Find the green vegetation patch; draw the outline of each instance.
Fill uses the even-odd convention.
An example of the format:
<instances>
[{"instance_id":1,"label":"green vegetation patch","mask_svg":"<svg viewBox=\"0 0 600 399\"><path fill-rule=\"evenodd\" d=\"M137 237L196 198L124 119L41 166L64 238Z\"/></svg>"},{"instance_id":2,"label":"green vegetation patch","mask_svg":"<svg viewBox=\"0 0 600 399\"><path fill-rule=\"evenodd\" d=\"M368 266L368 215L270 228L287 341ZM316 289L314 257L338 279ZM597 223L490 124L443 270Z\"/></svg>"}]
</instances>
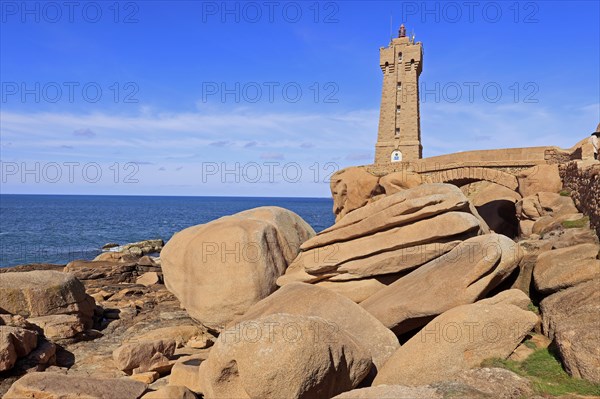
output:
<instances>
[{"instance_id":1,"label":"green vegetation patch","mask_svg":"<svg viewBox=\"0 0 600 399\"><path fill-rule=\"evenodd\" d=\"M562 196L571 196L571 191L569 190L562 190L558 193Z\"/></svg>"},{"instance_id":2,"label":"green vegetation patch","mask_svg":"<svg viewBox=\"0 0 600 399\"><path fill-rule=\"evenodd\" d=\"M586 216L580 219L569 221L564 221L562 222L562 226L566 228L581 228L586 227L589 222L589 217Z\"/></svg>"},{"instance_id":3,"label":"green vegetation patch","mask_svg":"<svg viewBox=\"0 0 600 399\"><path fill-rule=\"evenodd\" d=\"M600 395L600 384L595 384L591 382L573 378L564 371L560 362L549 349L545 348L537 350L525 360L522 362L500 359L489 359L483 362L482 367L500 367L511 371L530 380L535 391L540 394L556 396L571 394L582 395Z\"/></svg>"},{"instance_id":4,"label":"green vegetation patch","mask_svg":"<svg viewBox=\"0 0 600 399\"><path fill-rule=\"evenodd\" d=\"M539 307L530 302L528 305L528 310L533 312L538 315L540 314L539 309ZM525 343L527 346L527 343L531 343L530 341L526 341ZM534 346L536 345L532 343ZM535 348L536 347L532 348L535 349Z\"/></svg>"}]
</instances>

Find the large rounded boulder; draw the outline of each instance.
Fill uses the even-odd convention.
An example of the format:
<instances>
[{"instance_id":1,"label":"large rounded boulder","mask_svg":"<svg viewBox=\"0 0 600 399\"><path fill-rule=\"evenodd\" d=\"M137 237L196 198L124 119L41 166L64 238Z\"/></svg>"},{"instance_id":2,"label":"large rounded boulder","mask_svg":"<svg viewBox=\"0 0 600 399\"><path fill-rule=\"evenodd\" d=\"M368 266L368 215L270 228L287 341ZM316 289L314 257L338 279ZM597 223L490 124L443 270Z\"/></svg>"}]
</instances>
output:
<instances>
[{"instance_id":1,"label":"large rounded boulder","mask_svg":"<svg viewBox=\"0 0 600 399\"><path fill-rule=\"evenodd\" d=\"M285 398L327 399L356 387L368 374L372 366L370 354L358 345L351 335L342 330L338 330L334 323L319 317L295 315L280 313L238 323L222 332L206 360L200 366L200 384L204 398L219 399L238 398L242 399Z\"/></svg>"},{"instance_id":2,"label":"large rounded boulder","mask_svg":"<svg viewBox=\"0 0 600 399\"><path fill-rule=\"evenodd\" d=\"M376 368L381 367L400 345L395 335L378 320L360 306L344 296L325 288L305 283L293 283L284 286L273 294L254 305L241 317L234 322L248 321L269 315L283 313L296 315L321 317L329 322L332 329L336 331L340 330L350 334L361 348L368 352Z\"/></svg>"},{"instance_id":3,"label":"large rounded boulder","mask_svg":"<svg viewBox=\"0 0 600 399\"><path fill-rule=\"evenodd\" d=\"M298 254L300 245L315 234L313 229L295 213L278 207L261 207L221 218L206 224L194 226L175 234L161 252L162 266L166 287L175 295L191 316L210 329L220 330L237 316L241 315L252 305L275 291L277 278L283 274L288 266Z\"/></svg>"},{"instance_id":4,"label":"large rounded boulder","mask_svg":"<svg viewBox=\"0 0 600 399\"><path fill-rule=\"evenodd\" d=\"M450 380L466 370L479 366L485 360L491 358L507 358L534 327L538 321L538 316L532 312L525 309L529 300L525 294L518 290L511 290L472 304L455 307L435 318L397 350L382 368L373 382L373 386L386 385L398 385L419 386L446 380Z\"/></svg>"},{"instance_id":5,"label":"large rounded boulder","mask_svg":"<svg viewBox=\"0 0 600 399\"><path fill-rule=\"evenodd\" d=\"M378 194L382 194L381 188L378 184L379 178L360 167L351 167L339 171L332 175L330 182L331 191L334 203L333 212L336 217L337 222L347 214L373 201Z\"/></svg>"}]
</instances>

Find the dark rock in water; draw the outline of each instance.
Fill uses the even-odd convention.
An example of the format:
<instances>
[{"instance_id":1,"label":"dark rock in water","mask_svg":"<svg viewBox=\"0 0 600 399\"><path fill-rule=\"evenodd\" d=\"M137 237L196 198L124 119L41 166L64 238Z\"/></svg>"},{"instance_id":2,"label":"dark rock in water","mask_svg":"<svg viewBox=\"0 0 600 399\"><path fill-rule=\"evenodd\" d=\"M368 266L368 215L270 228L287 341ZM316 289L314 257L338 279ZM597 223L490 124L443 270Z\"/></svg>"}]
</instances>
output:
<instances>
[{"instance_id":1,"label":"dark rock in water","mask_svg":"<svg viewBox=\"0 0 600 399\"><path fill-rule=\"evenodd\" d=\"M138 242L132 243L127 244L122 247L122 252L128 253L139 256L147 255L153 253L159 253L162 249L164 245L164 241L161 239L156 239L152 240L146 240Z\"/></svg>"},{"instance_id":2,"label":"dark rock in water","mask_svg":"<svg viewBox=\"0 0 600 399\"><path fill-rule=\"evenodd\" d=\"M151 240L147 240L126 244L121 246L115 243L107 243L102 248L105 252L97 257L95 260L107 260L120 258L129 256L138 258L148 254L159 254L164 245L164 241L161 239L153 239Z\"/></svg>"}]
</instances>

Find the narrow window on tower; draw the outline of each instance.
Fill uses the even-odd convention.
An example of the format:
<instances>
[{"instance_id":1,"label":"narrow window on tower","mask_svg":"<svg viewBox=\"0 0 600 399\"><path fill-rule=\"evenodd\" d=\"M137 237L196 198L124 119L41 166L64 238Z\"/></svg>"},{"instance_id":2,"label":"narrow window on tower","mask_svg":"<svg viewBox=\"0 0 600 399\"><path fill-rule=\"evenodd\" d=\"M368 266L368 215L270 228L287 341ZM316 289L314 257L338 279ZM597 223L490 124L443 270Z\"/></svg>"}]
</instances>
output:
<instances>
[{"instance_id":1,"label":"narrow window on tower","mask_svg":"<svg viewBox=\"0 0 600 399\"><path fill-rule=\"evenodd\" d=\"M386 62L385 65L385 72L388 73L389 71L389 62Z\"/></svg>"},{"instance_id":2,"label":"narrow window on tower","mask_svg":"<svg viewBox=\"0 0 600 399\"><path fill-rule=\"evenodd\" d=\"M398 82L397 85L397 89L399 92L402 88L402 86L401 82Z\"/></svg>"},{"instance_id":3,"label":"narrow window on tower","mask_svg":"<svg viewBox=\"0 0 600 399\"><path fill-rule=\"evenodd\" d=\"M397 114L399 114L401 109L401 106L399 105L397 105L397 109L396 110Z\"/></svg>"},{"instance_id":4,"label":"narrow window on tower","mask_svg":"<svg viewBox=\"0 0 600 399\"><path fill-rule=\"evenodd\" d=\"M402 52L399 52L398 55L398 62L402 62Z\"/></svg>"},{"instance_id":5,"label":"narrow window on tower","mask_svg":"<svg viewBox=\"0 0 600 399\"><path fill-rule=\"evenodd\" d=\"M400 128L396 128L395 131L395 136L398 137L400 136Z\"/></svg>"}]
</instances>

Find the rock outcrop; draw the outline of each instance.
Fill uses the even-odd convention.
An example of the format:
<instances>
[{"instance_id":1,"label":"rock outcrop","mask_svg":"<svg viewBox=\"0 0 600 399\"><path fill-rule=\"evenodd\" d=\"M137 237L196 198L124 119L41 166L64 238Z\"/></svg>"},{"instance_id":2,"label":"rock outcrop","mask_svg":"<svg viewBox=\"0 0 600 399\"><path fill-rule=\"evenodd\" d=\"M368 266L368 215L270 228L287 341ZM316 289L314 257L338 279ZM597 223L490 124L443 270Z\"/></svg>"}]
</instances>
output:
<instances>
[{"instance_id":1,"label":"rock outcrop","mask_svg":"<svg viewBox=\"0 0 600 399\"><path fill-rule=\"evenodd\" d=\"M564 221L582 218L583 216L578 210L570 197L548 192L538 192L519 201L516 206L517 216L520 222L519 226L521 235L526 237L532 234L543 234L559 226Z\"/></svg>"},{"instance_id":2,"label":"rock outcrop","mask_svg":"<svg viewBox=\"0 0 600 399\"><path fill-rule=\"evenodd\" d=\"M157 264L158 258L152 258L148 256L139 257L131 256L116 258L111 255L120 254L121 253L107 252L103 259L90 261L82 260L75 260L68 263L65 267L63 271L72 274L85 284L86 287L102 288L107 285L111 285L115 283L137 283L138 279L145 275L155 276L155 280L162 281L162 271L160 265Z\"/></svg>"},{"instance_id":3,"label":"rock outcrop","mask_svg":"<svg viewBox=\"0 0 600 399\"><path fill-rule=\"evenodd\" d=\"M494 357L506 359L538 322L538 317L532 312L522 309L512 303L520 303L520 297L525 294L517 290L511 295L506 295L501 299L484 300L477 303L455 307L435 318L405 344L393 355L379 372L372 385L401 385L418 386L448 380L463 371L480 365L483 360Z\"/></svg>"},{"instance_id":4,"label":"rock outcrop","mask_svg":"<svg viewBox=\"0 0 600 399\"><path fill-rule=\"evenodd\" d=\"M130 282L135 278L136 272L136 262L129 262L98 260L91 261L81 260L75 260L70 262L65 266L64 271L73 275L80 280L115 280L119 282Z\"/></svg>"},{"instance_id":5,"label":"rock outcrop","mask_svg":"<svg viewBox=\"0 0 600 399\"><path fill-rule=\"evenodd\" d=\"M0 325L0 372L8 370L12 368L18 359L27 355L32 352L32 350L36 348L38 341L38 335L34 332L20 327L4 326Z\"/></svg>"},{"instance_id":6,"label":"rock outcrop","mask_svg":"<svg viewBox=\"0 0 600 399\"><path fill-rule=\"evenodd\" d=\"M378 182L386 196L387 195L391 195L403 190L415 188L423 183L422 178L418 173L406 169L402 171L389 173L381 177Z\"/></svg>"},{"instance_id":7,"label":"rock outcrop","mask_svg":"<svg viewBox=\"0 0 600 399\"><path fill-rule=\"evenodd\" d=\"M205 331L197 325L189 324L180 324L175 326L157 328L137 334L129 339L127 343L137 343L160 340L174 340L178 348L187 345L190 341L204 339L206 342L210 340Z\"/></svg>"},{"instance_id":8,"label":"rock outcrop","mask_svg":"<svg viewBox=\"0 0 600 399\"><path fill-rule=\"evenodd\" d=\"M446 254L422 266L388 286L361 303L365 309L397 334L402 334L426 324L434 317L454 307L472 303L483 297L513 272L521 260L522 252L516 243L504 236L493 234L474 237L465 241Z\"/></svg>"},{"instance_id":9,"label":"rock outcrop","mask_svg":"<svg viewBox=\"0 0 600 399\"><path fill-rule=\"evenodd\" d=\"M110 250L102 254L99 260L103 260L114 259L132 256L135 257L142 257L151 254L160 253L164 245L164 241L161 239L152 239L126 244L121 246L121 245L114 243L107 243L101 248L104 250ZM109 256L104 254L112 254L115 256Z\"/></svg>"},{"instance_id":10,"label":"rock outcrop","mask_svg":"<svg viewBox=\"0 0 600 399\"><path fill-rule=\"evenodd\" d=\"M78 334L84 332L85 327L77 316L73 315L64 315L53 315L37 317L28 319L28 322L33 324L41 328L45 337L51 340L55 341L74 337Z\"/></svg>"},{"instance_id":11,"label":"rock outcrop","mask_svg":"<svg viewBox=\"0 0 600 399\"><path fill-rule=\"evenodd\" d=\"M200 356L192 356L185 359L180 359L174 364L169 377L169 385L178 386L184 386L194 392L202 392L203 390L201 384L201 376L199 370L199 366L204 359L200 358Z\"/></svg>"},{"instance_id":12,"label":"rock outcrop","mask_svg":"<svg viewBox=\"0 0 600 399\"><path fill-rule=\"evenodd\" d=\"M352 336L359 347L369 354L375 366L379 369L400 345L394 334L361 307L347 298L324 288L302 283L293 283L283 287L268 297L254 305L241 317L234 322L251 321L265 316L283 313L304 316L314 316L322 318L328 322L327 328L333 332L342 331Z\"/></svg>"},{"instance_id":13,"label":"rock outcrop","mask_svg":"<svg viewBox=\"0 0 600 399\"><path fill-rule=\"evenodd\" d=\"M319 317L282 314L275 314L248 321L243 321L222 332L206 360L200 364L200 372L204 397L217 399L222 398L287 398L326 399L354 388L365 378L372 366L369 353L361 349L352 336L343 331L332 331L330 322Z\"/></svg>"},{"instance_id":14,"label":"rock outcrop","mask_svg":"<svg viewBox=\"0 0 600 399\"><path fill-rule=\"evenodd\" d=\"M76 315L85 329L91 327L95 303L91 297L87 295L83 284L72 275L54 271L32 271L17 273L0 273L0 312L20 315L26 317L34 317L67 314Z\"/></svg>"},{"instance_id":15,"label":"rock outcrop","mask_svg":"<svg viewBox=\"0 0 600 399\"><path fill-rule=\"evenodd\" d=\"M443 184L429 184L394 194L356 210L328 229L302 244L301 252L277 283L281 286L294 282L314 283L369 279L384 275L390 276L395 273L406 273L450 251L463 240L490 231L461 191L455 186ZM343 294L345 290L341 286L339 292ZM361 283L371 284L373 280Z\"/></svg>"},{"instance_id":16,"label":"rock outcrop","mask_svg":"<svg viewBox=\"0 0 600 399\"><path fill-rule=\"evenodd\" d=\"M185 387L181 386L166 386L161 388L156 391L150 392L145 394L141 399L196 399L197 397L194 393Z\"/></svg>"},{"instance_id":17,"label":"rock outcrop","mask_svg":"<svg viewBox=\"0 0 600 399\"><path fill-rule=\"evenodd\" d=\"M558 164L542 164L520 172L517 177L519 182L519 192L524 198L540 192L545 192L558 193L563 187L562 181L559 172Z\"/></svg>"},{"instance_id":18,"label":"rock outcrop","mask_svg":"<svg viewBox=\"0 0 600 399\"><path fill-rule=\"evenodd\" d=\"M209 223L188 228L174 235L164 248L161 255L165 284L170 291L174 293L191 316L209 328L219 330L234 318L242 314L252 305L273 292L277 287L275 282L297 255L301 244L314 235L314 230L295 213L278 207L262 207L221 218Z\"/></svg>"},{"instance_id":19,"label":"rock outcrop","mask_svg":"<svg viewBox=\"0 0 600 399\"><path fill-rule=\"evenodd\" d=\"M336 221L339 220L347 214L373 201L376 196L381 193L378 184L379 178L371 174L362 168L346 168L332 175L330 181L331 191L334 203L333 212L336 217Z\"/></svg>"},{"instance_id":20,"label":"rock outcrop","mask_svg":"<svg viewBox=\"0 0 600 399\"><path fill-rule=\"evenodd\" d=\"M4 399L40 398L56 399L63 398L67 399L74 398L112 399L116 398L123 399L137 399L143 394L146 389L146 384L132 380L122 379L99 379L87 377L78 377L48 372L27 374L12 385L9 391L5 394Z\"/></svg>"},{"instance_id":21,"label":"rock outcrop","mask_svg":"<svg viewBox=\"0 0 600 399\"><path fill-rule=\"evenodd\" d=\"M533 391L529 381L508 370L497 368L481 368L464 371L454 376L451 381L438 382L422 386L382 385L353 390L337 396L333 399L373 399L377 398L394 399L447 399L451 398L470 399L519 399L532 397Z\"/></svg>"},{"instance_id":22,"label":"rock outcrop","mask_svg":"<svg viewBox=\"0 0 600 399\"><path fill-rule=\"evenodd\" d=\"M143 372L152 370L154 365L162 361L166 358L168 363L168 358L174 355L176 347L176 341L172 339L159 339L161 340L139 342L122 345L113 352L113 358L117 368L129 374L135 372Z\"/></svg>"},{"instance_id":23,"label":"rock outcrop","mask_svg":"<svg viewBox=\"0 0 600 399\"><path fill-rule=\"evenodd\" d=\"M582 378L596 383L600 383L600 329L598 325L600 318L600 279L595 279L558 292L544 299L540 304L544 333L553 340L562 360L565 368L569 374L577 378Z\"/></svg>"},{"instance_id":24,"label":"rock outcrop","mask_svg":"<svg viewBox=\"0 0 600 399\"><path fill-rule=\"evenodd\" d=\"M561 290L595 278L600 278L600 260L598 256L600 252L600 246L595 244L589 243L548 251L543 253L538 256L536 264L533 270L533 276L536 289L542 293L547 294Z\"/></svg>"},{"instance_id":25,"label":"rock outcrop","mask_svg":"<svg viewBox=\"0 0 600 399\"><path fill-rule=\"evenodd\" d=\"M149 286L160 283L161 279L159 274L156 272L147 272L142 275L136 279L136 284L140 284L145 286Z\"/></svg>"}]
</instances>

